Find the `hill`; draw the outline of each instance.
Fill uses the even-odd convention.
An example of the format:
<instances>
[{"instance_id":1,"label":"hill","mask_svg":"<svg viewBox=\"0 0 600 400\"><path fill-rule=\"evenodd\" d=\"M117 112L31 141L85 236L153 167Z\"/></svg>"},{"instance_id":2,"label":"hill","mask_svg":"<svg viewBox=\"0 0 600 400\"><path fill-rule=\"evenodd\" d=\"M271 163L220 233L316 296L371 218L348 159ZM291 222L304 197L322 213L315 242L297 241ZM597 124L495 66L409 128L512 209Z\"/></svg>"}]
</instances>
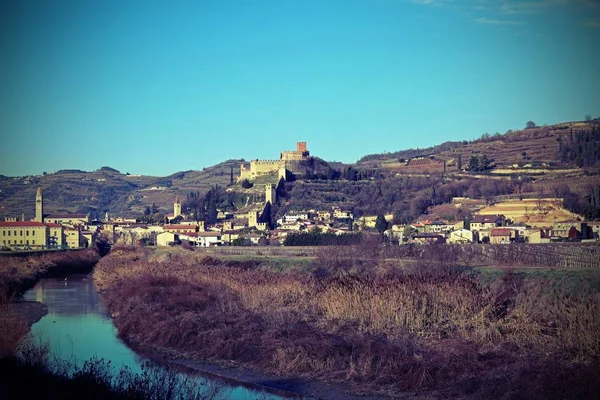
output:
<instances>
[{"instance_id":1,"label":"hill","mask_svg":"<svg viewBox=\"0 0 600 400\"><path fill-rule=\"evenodd\" d=\"M486 137L474 141L448 142L425 149L410 149L392 153L366 156L353 165L333 163L314 157L298 162L290 181L277 192L280 199L272 208L276 217L289 210L341 208L352 211L357 218L362 215L393 214L397 221L412 220L440 205L449 204L453 197L467 197L492 202L503 196L522 198L554 197L563 198L567 211L599 219L600 179L600 121L570 122ZM21 177L0 176L0 217L25 215L27 219L33 218L35 189L40 186L44 193L46 213L66 212L89 213L96 217L105 215L141 216L145 207L155 204L162 213L171 213L174 199L178 194L184 202L192 191L199 199L214 185L226 187L240 175L241 160L229 160L202 170L181 171L165 177L123 174L113 168L103 167L96 171L64 170L49 174ZM278 174L257 176L253 181L254 187L243 189L239 181L227 189L229 202L243 208L264 202L264 183L278 183ZM460 209L441 209L442 214L460 218L463 213Z\"/></svg>"},{"instance_id":2,"label":"hill","mask_svg":"<svg viewBox=\"0 0 600 400\"><path fill-rule=\"evenodd\" d=\"M23 212L27 220L34 217L35 192L38 187L42 188L44 196L44 213L68 212L73 213L90 213L94 216L103 216L105 212L115 215L135 216L141 214L145 206L155 204L167 212L171 210L174 199L178 195L185 197L190 191L203 192L215 185L225 186L230 183L230 175L233 169L234 176L239 173L240 160L230 160L199 171L185 171L162 177L123 174L111 167L103 167L95 171L64 170L42 175L19 177L1 177L0 182L0 218L11 216L20 216Z\"/></svg>"},{"instance_id":3,"label":"hill","mask_svg":"<svg viewBox=\"0 0 600 400\"><path fill-rule=\"evenodd\" d=\"M429 148L404 150L392 153L367 155L357 162L357 167L366 168L378 168L384 171L403 173L421 173L444 172L444 165L448 172L456 172L467 167L472 156L479 157L484 155L491 160L491 172L499 174L524 174L538 175L551 172L558 173L571 173L573 168L582 165L574 158L560 157L561 145L568 142L570 137L580 132L593 130L598 128L598 121L580 122L563 123L511 132L504 134L489 135L473 141L447 142Z\"/></svg>"}]
</instances>

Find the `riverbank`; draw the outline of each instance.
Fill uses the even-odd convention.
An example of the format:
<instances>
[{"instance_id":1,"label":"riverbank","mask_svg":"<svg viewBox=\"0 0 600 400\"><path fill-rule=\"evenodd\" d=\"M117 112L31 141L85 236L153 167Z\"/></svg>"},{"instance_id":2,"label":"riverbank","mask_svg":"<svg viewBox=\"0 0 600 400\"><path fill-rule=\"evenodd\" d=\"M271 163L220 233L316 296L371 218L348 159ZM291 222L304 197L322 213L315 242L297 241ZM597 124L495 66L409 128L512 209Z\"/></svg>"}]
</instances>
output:
<instances>
[{"instance_id":1,"label":"riverbank","mask_svg":"<svg viewBox=\"0 0 600 400\"><path fill-rule=\"evenodd\" d=\"M165 251L134 248L117 248L99 263L93 275L121 334L127 341L155 349L173 358L263 373L278 377L282 385L320 381L346 388L355 395L422 397L503 397L558 398L567 391L577 398L593 398L600 387L593 377L599 374L600 336L600 296L597 288L592 285L568 292L555 278L535 278L509 273L486 282L476 270L451 268L441 262L417 263L410 268L398 269L388 261L371 257L369 264L356 264L331 248L328 257L317 257L315 264L304 273L297 268L275 273L255 262L247 263L240 260L226 260L180 249Z\"/></svg>"},{"instance_id":2,"label":"riverbank","mask_svg":"<svg viewBox=\"0 0 600 400\"><path fill-rule=\"evenodd\" d=\"M60 251L26 254L25 253L13 254L7 253L0 255L0 304L8 303L19 293L33 286L38 279L49 274L58 274L72 272L90 272L100 258L94 250L90 249L80 250Z\"/></svg>"},{"instance_id":3,"label":"riverbank","mask_svg":"<svg viewBox=\"0 0 600 400\"><path fill-rule=\"evenodd\" d=\"M0 357L7 357L14 354L19 343L28 331L30 326L45 315L46 309L43 304L36 302L27 302L13 301L16 295L33 286L38 279L49 274L59 274L71 271L90 271L100 258L93 250L79 250L75 251L48 252L28 254L3 254L0 258Z\"/></svg>"}]
</instances>

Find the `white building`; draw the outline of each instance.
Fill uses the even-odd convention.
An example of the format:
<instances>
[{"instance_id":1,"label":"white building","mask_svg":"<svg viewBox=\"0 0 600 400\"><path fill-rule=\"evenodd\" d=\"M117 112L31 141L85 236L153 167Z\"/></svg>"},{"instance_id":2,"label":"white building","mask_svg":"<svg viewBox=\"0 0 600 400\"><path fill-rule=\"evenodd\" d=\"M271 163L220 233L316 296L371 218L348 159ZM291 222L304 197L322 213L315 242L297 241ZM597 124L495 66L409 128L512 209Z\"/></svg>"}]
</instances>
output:
<instances>
[{"instance_id":1,"label":"white building","mask_svg":"<svg viewBox=\"0 0 600 400\"><path fill-rule=\"evenodd\" d=\"M156 245L159 246L168 246L174 243L177 239L177 235L171 232L161 232L163 233L159 233L156 237Z\"/></svg>"},{"instance_id":2,"label":"white building","mask_svg":"<svg viewBox=\"0 0 600 400\"><path fill-rule=\"evenodd\" d=\"M222 234L219 232L193 232L191 233L181 233L179 236L180 240L184 240L189 241L192 245L200 247L209 247L218 246L222 244Z\"/></svg>"},{"instance_id":3,"label":"white building","mask_svg":"<svg viewBox=\"0 0 600 400\"><path fill-rule=\"evenodd\" d=\"M456 229L458 230L451 231L449 235L448 242L449 243L469 243L473 242L473 232L469 230L465 229Z\"/></svg>"}]
</instances>

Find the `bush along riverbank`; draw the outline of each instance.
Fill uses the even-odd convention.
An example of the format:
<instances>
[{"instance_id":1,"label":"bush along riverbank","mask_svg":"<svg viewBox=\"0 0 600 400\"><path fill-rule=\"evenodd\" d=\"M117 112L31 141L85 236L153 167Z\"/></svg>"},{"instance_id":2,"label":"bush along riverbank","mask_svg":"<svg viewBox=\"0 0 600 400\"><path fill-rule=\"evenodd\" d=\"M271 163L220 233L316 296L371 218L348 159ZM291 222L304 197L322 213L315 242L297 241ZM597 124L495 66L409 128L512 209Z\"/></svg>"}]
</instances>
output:
<instances>
[{"instance_id":1,"label":"bush along riverbank","mask_svg":"<svg viewBox=\"0 0 600 400\"><path fill-rule=\"evenodd\" d=\"M172 368L154 365L149 363L143 364L141 373L135 373L126 367L117 372L111 367L111 363L99 358L93 358L77 365L74 361L53 359L49 354L47 345L26 343L22 344L17 355L0 358L0 392L5 399L30 399L34 398L55 399L116 399L139 400L146 399L209 400L217 398L220 390L218 385L204 382L185 377Z\"/></svg>"},{"instance_id":2,"label":"bush along riverbank","mask_svg":"<svg viewBox=\"0 0 600 400\"><path fill-rule=\"evenodd\" d=\"M474 270L454 268L442 259L422 260L403 270L377 257L360 266L339 254L334 259L318 256L312 272L279 273L263 270L255 263L225 261L184 250L168 252L136 248L116 248L97 264L94 278L122 336L130 342L154 348L175 357L246 367L283 376L342 383L354 392L382 396L416 396L510 398L595 398L600 391L600 319L600 294L598 287L588 286L574 290L553 278L529 278L525 275L507 273L487 283Z\"/></svg>"}]
</instances>

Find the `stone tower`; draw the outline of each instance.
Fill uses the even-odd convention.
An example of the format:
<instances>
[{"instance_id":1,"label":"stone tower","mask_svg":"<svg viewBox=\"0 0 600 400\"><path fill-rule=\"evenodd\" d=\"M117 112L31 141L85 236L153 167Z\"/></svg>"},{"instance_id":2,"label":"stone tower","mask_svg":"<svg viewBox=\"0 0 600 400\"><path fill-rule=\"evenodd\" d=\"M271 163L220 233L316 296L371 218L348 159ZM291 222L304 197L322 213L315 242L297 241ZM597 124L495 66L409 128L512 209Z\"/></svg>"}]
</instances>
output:
<instances>
[{"instance_id":1,"label":"stone tower","mask_svg":"<svg viewBox=\"0 0 600 400\"><path fill-rule=\"evenodd\" d=\"M285 165L284 163L284 165L279 167L278 172L278 179L280 180L283 178L284 181L287 181L287 171Z\"/></svg>"},{"instance_id":2,"label":"stone tower","mask_svg":"<svg viewBox=\"0 0 600 400\"><path fill-rule=\"evenodd\" d=\"M37 191L36 192L36 200L35 217L34 221L43 223L43 200L41 188L38 187Z\"/></svg>"},{"instance_id":3,"label":"stone tower","mask_svg":"<svg viewBox=\"0 0 600 400\"><path fill-rule=\"evenodd\" d=\"M181 204L180 200L178 196L177 195L175 200L174 207L174 218L175 218L181 215Z\"/></svg>"},{"instance_id":4,"label":"stone tower","mask_svg":"<svg viewBox=\"0 0 600 400\"><path fill-rule=\"evenodd\" d=\"M275 203L276 199L276 190L275 185L271 184L266 184L265 187L265 197L266 195L265 201L265 205L268 201L269 202L273 205Z\"/></svg>"}]
</instances>

